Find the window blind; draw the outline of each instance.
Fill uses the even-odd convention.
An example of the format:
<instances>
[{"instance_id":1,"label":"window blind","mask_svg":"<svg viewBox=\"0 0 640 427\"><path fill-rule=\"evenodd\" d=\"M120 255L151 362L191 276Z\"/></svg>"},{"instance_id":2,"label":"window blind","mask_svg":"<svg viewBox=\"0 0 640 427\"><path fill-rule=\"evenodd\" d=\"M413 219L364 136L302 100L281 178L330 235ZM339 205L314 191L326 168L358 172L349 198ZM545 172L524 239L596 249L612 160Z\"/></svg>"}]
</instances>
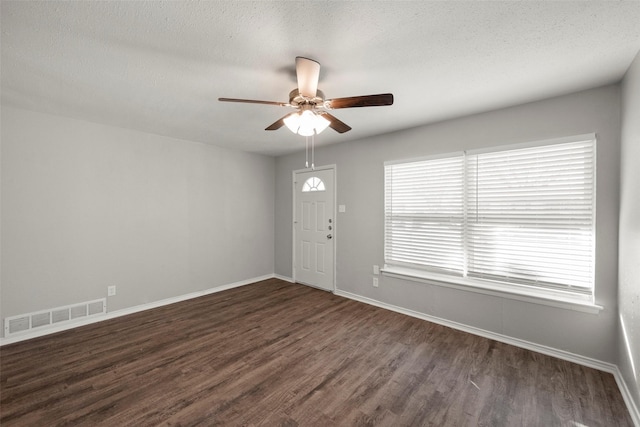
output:
<instances>
[{"instance_id":1,"label":"window blind","mask_svg":"<svg viewBox=\"0 0 640 427\"><path fill-rule=\"evenodd\" d=\"M385 263L454 275L459 277L552 289L593 295L595 231L595 137L576 137L570 142L455 154L451 157L385 164Z\"/></svg>"},{"instance_id":2,"label":"window blind","mask_svg":"<svg viewBox=\"0 0 640 427\"><path fill-rule=\"evenodd\" d=\"M385 258L388 263L463 275L463 232L464 160L461 155L452 157L397 164L387 165L385 176Z\"/></svg>"},{"instance_id":3,"label":"window blind","mask_svg":"<svg viewBox=\"0 0 640 427\"><path fill-rule=\"evenodd\" d=\"M572 287L576 291L590 291L593 282L594 222L594 141L577 142L479 154L466 156L467 178L467 196L468 276L550 287Z\"/></svg>"}]
</instances>

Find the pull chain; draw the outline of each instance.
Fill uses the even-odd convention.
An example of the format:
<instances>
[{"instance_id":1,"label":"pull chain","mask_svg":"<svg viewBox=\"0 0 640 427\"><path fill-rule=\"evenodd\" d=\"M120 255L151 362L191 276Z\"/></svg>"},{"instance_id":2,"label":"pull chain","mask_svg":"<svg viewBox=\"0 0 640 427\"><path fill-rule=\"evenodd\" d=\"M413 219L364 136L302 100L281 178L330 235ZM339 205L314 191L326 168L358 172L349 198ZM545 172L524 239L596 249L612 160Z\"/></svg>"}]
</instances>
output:
<instances>
[{"instance_id":1,"label":"pull chain","mask_svg":"<svg viewBox=\"0 0 640 427\"><path fill-rule=\"evenodd\" d=\"M313 133L311 137L312 138L311 143L311 148L312 152L311 159L311 169L313 170L315 169L314 160L314 155L315 137L315 132Z\"/></svg>"},{"instance_id":2,"label":"pull chain","mask_svg":"<svg viewBox=\"0 0 640 427\"><path fill-rule=\"evenodd\" d=\"M308 160L309 154L309 137L307 136L305 137L306 145L306 155L305 168L308 168L309 166L309 158Z\"/></svg>"}]
</instances>

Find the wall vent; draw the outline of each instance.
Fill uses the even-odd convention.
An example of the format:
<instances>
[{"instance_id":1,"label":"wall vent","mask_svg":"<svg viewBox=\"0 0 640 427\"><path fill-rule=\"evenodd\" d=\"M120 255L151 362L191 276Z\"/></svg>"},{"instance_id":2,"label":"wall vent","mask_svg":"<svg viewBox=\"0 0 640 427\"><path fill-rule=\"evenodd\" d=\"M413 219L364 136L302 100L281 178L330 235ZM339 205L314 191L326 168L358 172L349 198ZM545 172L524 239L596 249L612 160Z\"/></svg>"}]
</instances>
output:
<instances>
[{"instance_id":1,"label":"wall vent","mask_svg":"<svg viewBox=\"0 0 640 427\"><path fill-rule=\"evenodd\" d=\"M29 320L29 316L24 317L19 317L5 320L5 334L8 329L8 333L15 333L27 330L30 328Z\"/></svg>"},{"instance_id":2,"label":"wall vent","mask_svg":"<svg viewBox=\"0 0 640 427\"><path fill-rule=\"evenodd\" d=\"M44 313L40 313L31 315L31 327L34 328L51 324L51 318L50 314L48 312Z\"/></svg>"},{"instance_id":3,"label":"wall vent","mask_svg":"<svg viewBox=\"0 0 640 427\"><path fill-rule=\"evenodd\" d=\"M4 325L5 337L18 333L22 333L37 329L44 329L87 317L92 317L107 314L106 298L95 300L52 309L8 317L4 319Z\"/></svg>"}]
</instances>

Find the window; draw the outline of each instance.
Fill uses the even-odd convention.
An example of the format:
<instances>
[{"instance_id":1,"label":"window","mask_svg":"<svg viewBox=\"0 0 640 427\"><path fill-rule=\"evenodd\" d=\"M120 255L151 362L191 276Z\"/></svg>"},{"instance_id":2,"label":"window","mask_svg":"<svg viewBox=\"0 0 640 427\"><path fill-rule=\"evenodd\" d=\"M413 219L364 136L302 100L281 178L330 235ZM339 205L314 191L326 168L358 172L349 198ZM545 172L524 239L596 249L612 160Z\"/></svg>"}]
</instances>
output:
<instances>
[{"instance_id":1,"label":"window","mask_svg":"<svg viewBox=\"0 0 640 427\"><path fill-rule=\"evenodd\" d=\"M593 303L595 228L595 134L555 141L488 150L453 153L443 157L401 162L386 162L385 167L385 264L387 269L398 267L410 272L425 272L451 278L457 283L474 286L495 286L499 289L553 297L565 297Z\"/></svg>"},{"instance_id":2,"label":"window","mask_svg":"<svg viewBox=\"0 0 640 427\"><path fill-rule=\"evenodd\" d=\"M319 178L317 177L310 177L304 183L302 188L302 192L321 191L325 191L325 185L323 181Z\"/></svg>"}]
</instances>

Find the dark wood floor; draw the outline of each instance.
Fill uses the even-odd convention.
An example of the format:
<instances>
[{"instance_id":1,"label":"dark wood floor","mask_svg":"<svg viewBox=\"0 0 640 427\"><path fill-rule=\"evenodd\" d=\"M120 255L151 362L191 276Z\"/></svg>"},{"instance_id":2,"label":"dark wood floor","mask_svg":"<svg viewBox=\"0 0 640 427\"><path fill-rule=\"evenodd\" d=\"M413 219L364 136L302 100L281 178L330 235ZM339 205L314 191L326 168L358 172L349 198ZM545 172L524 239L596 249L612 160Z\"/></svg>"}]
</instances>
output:
<instances>
[{"instance_id":1,"label":"dark wood floor","mask_svg":"<svg viewBox=\"0 0 640 427\"><path fill-rule=\"evenodd\" d=\"M348 426L633 426L612 375L557 359L367 305L304 286L274 279L0 348L1 426L44 426L69 425L112 426L183 425Z\"/></svg>"}]
</instances>

